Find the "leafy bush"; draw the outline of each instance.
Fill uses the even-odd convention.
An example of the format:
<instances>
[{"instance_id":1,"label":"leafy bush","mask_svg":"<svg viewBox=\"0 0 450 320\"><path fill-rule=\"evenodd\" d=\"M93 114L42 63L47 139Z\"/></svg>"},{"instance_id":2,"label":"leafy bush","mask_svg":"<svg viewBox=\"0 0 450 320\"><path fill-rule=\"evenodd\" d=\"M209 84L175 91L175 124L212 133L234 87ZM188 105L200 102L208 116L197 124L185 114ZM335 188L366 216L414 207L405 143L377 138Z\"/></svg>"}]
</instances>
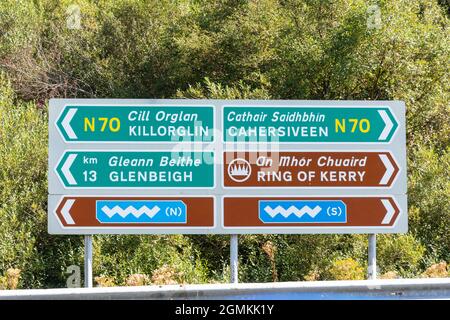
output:
<instances>
[{"instance_id":1,"label":"leafy bush","mask_svg":"<svg viewBox=\"0 0 450 320\"><path fill-rule=\"evenodd\" d=\"M423 272L421 276L423 277L436 278L441 278L450 277L450 273L447 269L447 263L445 261L435 264L434 264L429 267Z\"/></svg>"},{"instance_id":2,"label":"leafy bush","mask_svg":"<svg viewBox=\"0 0 450 320\"><path fill-rule=\"evenodd\" d=\"M425 250L423 245L411 235L407 234L408 235L379 235L377 238L377 248L378 272L382 273L390 271L396 271L401 277L411 277L417 274L420 269L420 263L423 257Z\"/></svg>"},{"instance_id":3,"label":"leafy bush","mask_svg":"<svg viewBox=\"0 0 450 320\"><path fill-rule=\"evenodd\" d=\"M20 280L20 276L21 270L19 269L10 268L6 271L4 276L0 276L0 290L4 290L9 289L14 290L12 289L17 289Z\"/></svg>"},{"instance_id":4,"label":"leafy bush","mask_svg":"<svg viewBox=\"0 0 450 320\"><path fill-rule=\"evenodd\" d=\"M409 202L410 224L411 233L424 244L427 250L426 256L428 265L433 262L446 261L450 261L450 152L449 148L441 154L429 148L423 147L411 153L409 164Z\"/></svg>"},{"instance_id":5,"label":"leafy bush","mask_svg":"<svg viewBox=\"0 0 450 320\"><path fill-rule=\"evenodd\" d=\"M188 238L182 235L166 236L139 236L135 235L127 236L123 235L115 236L95 236L94 247L94 274L99 274L110 279L119 285L125 285L132 275L140 274L145 275L150 278L155 275L154 271L163 268L169 268L176 275L175 279L179 282L186 283L203 283L208 282L208 269L204 262L193 247Z\"/></svg>"},{"instance_id":6,"label":"leafy bush","mask_svg":"<svg viewBox=\"0 0 450 320\"><path fill-rule=\"evenodd\" d=\"M365 279L365 269L360 266L358 262L351 258L344 259L340 259L335 261L328 271L330 278L334 280L361 280Z\"/></svg>"},{"instance_id":7,"label":"leafy bush","mask_svg":"<svg viewBox=\"0 0 450 320\"><path fill-rule=\"evenodd\" d=\"M57 286L65 285L64 277L65 267L74 264L80 265L82 258L81 242L79 237L65 237L49 236L47 232L47 116L44 108L37 106L33 103L23 103L16 99L5 76L0 76L0 216L0 273L5 271L9 268L18 268L22 270L21 276L24 287Z\"/></svg>"}]
</instances>

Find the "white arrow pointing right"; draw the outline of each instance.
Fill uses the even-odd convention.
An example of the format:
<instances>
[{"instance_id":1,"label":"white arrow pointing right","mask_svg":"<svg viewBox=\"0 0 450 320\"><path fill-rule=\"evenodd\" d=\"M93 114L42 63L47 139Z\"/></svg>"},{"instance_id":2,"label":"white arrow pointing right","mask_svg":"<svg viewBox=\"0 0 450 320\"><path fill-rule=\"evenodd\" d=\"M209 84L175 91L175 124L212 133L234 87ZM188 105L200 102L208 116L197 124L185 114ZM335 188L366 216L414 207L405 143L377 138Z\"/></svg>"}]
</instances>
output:
<instances>
[{"instance_id":1,"label":"white arrow pointing right","mask_svg":"<svg viewBox=\"0 0 450 320\"><path fill-rule=\"evenodd\" d=\"M383 120L385 124L385 126L378 139L379 140L386 140L394 125L390 118L385 110L378 110L378 112Z\"/></svg>"},{"instance_id":2,"label":"white arrow pointing right","mask_svg":"<svg viewBox=\"0 0 450 320\"><path fill-rule=\"evenodd\" d=\"M77 136L73 130L70 124L71 121L78 109L76 108L70 108L66 115L61 123L62 126L70 139L77 139Z\"/></svg>"},{"instance_id":3,"label":"white arrow pointing right","mask_svg":"<svg viewBox=\"0 0 450 320\"><path fill-rule=\"evenodd\" d=\"M387 184L389 181L395 170L394 166L392 164L387 155L383 154L380 154L379 156L384 165L386 169L385 173L381 179L379 183L381 185L387 185Z\"/></svg>"},{"instance_id":4,"label":"white arrow pointing right","mask_svg":"<svg viewBox=\"0 0 450 320\"><path fill-rule=\"evenodd\" d=\"M74 220L73 219L70 214L70 210L73 205L75 201L75 199L67 199L62 209L61 208L61 212L67 224L75 224Z\"/></svg>"},{"instance_id":5,"label":"white arrow pointing right","mask_svg":"<svg viewBox=\"0 0 450 320\"><path fill-rule=\"evenodd\" d=\"M73 176L70 171L70 169L77 156L77 154L70 154L66 160L64 164L61 169L62 173L70 185L75 185L78 183L77 182Z\"/></svg>"},{"instance_id":6,"label":"white arrow pointing right","mask_svg":"<svg viewBox=\"0 0 450 320\"><path fill-rule=\"evenodd\" d=\"M382 203L386 209L387 210L386 214L381 223L382 224L390 224L395 212L395 208L392 206L391 202L387 199L381 199Z\"/></svg>"}]
</instances>

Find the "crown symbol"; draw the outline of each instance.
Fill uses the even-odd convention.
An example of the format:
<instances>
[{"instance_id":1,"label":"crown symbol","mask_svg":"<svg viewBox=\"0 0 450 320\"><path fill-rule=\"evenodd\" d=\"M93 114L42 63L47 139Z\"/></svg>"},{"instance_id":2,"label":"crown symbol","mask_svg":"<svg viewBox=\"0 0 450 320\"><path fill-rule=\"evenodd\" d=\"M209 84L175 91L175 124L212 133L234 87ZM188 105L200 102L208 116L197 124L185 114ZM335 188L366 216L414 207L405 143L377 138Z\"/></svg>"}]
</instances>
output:
<instances>
[{"instance_id":1,"label":"crown symbol","mask_svg":"<svg viewBox=\"0 0 450 320\"><path fill-rule=\"evenodd\" d=\"M235 176L246 176L249 174L249 170L247 166L245 164L241 166L240 163L239 165L235 165L231 166L230 173L230 175Z\"/></svg>"}]
</instances>

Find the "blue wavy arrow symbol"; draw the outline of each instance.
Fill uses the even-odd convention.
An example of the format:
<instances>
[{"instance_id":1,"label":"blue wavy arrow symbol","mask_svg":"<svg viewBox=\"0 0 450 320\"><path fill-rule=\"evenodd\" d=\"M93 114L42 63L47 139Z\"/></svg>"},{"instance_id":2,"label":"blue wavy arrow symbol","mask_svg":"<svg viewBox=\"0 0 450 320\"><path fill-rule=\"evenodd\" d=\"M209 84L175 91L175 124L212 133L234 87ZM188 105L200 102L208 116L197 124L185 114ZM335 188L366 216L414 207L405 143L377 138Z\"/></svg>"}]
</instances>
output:
<instances>
[{"instance_id":1,"label":"blue wavy arrow symbol","mask_svg":"<svg viewBox=\"0 0 450 320\"><path fill-rule=\"evenodd\" d=\"M179 200L98 200L96 203L96 216L98 221L102 223L187 223L187 208L183 201Z\"/></svg>"},{"instance_id":2,"label":"blue wavy arrow symbol","mask_svg":"<svg viewBox=\"0 0 450 320\"><path fill-rule=\"evenodd\" d=\"M264 223L345 223L347 220L346 204L339 200L261 200L259 203L259 218Z\"/></svg>"}]
</instances>

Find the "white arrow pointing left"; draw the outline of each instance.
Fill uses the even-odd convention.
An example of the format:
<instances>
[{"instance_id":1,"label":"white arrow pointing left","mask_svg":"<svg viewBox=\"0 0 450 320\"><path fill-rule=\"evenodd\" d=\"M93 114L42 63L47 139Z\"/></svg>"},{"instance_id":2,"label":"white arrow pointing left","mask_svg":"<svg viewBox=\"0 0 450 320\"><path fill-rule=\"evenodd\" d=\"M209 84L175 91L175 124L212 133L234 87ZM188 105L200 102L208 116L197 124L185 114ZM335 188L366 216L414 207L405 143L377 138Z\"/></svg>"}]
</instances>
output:
<instances>
[{"instance_id":1,"label":"white arrow pointing left","mask_svg":"<svg viewBox=\"0 0 450 320\"><path fill-rule=\"evenodd\" d=\"M70 171L70 169L77 156L77 154L70 154L66 160L64 164L61 169L61 171L64 176L70 185L75 185L78 183L77 182L73 176Z\"/></svg>"},{"instance_id":2,"label":"white arrow pointing left","mask_svg":"<svg viewBox=\"0 0 450 320\"><path fill-rule=\"evenodd\" d=\"M77 139L77 136L73 130L70 124L71 121L78 109L76 108L70 108L66 115L61 123L61 124L65 131L67 135L70 139Z\"/></svg>"},{"instance_id":3,"label":"white arrow pointing left","mask_svg":"<svg viewBox=\"0 0 450 320\"><path fill-rule=\"evenodd\" d=\"M392 164L387 155L383 154L380 154L379 156L384 165L386 169L385 173L381 179L379 183L381 185L387 185L387 184L389 181L395 170L394 166Z\"/></svg>"},{"instance_id":4,"label":"white arrow pointing left","mask_svg":"<svg viewBox=\"0 0 450 320\"><path fill-rule=\"evenodd\" d=\"M67 224L75 224L74 220L73 219L70 214L70 210L73 205L75 201L75 199L67 199L62 209L61 208L61 212Z\"/></svg>"},{"instance_id":5,"label":"white arrow pointing left","mask_svg":"<svg viewBox=\"0 0 450 320\"><path fill-rule=\"evenodd\" d=\"M382 221L381 224L390 224L395 212L395 208L392 205L389 199L381 199L382 203L386 209L387 210L385 216Z\"/></svg>"}]
</instances>

